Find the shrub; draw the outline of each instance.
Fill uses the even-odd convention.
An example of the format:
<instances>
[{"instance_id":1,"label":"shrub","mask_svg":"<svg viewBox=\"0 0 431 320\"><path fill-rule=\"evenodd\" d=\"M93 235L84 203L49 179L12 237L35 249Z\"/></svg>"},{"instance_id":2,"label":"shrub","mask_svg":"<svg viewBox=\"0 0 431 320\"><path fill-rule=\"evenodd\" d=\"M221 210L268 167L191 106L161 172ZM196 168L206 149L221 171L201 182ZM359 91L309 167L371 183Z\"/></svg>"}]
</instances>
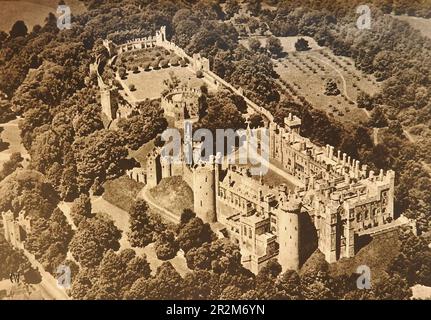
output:
<instances>
[{"instance_id":1,"label":"shrub","mask_svg":"<svg viewBox=\"0 0 431 320\"><path fill-rule=\"evenodd\" d=\"M166 59L164 59L160 61L160 66L163 68L168 68L169 66L169 61Z\"/></svg>"},{"instance_id":2,"label":"shrub","mask_svg":"<svg viewBox=\"0 0 431 320\"><path fill-rule=\"evenodd\" d=\"M179 65L179 61L180 59L176 56L172 58L171 57L170 62L171 66L177 66Z\"/></svg>"},{"instance_id":3,"label":"shrub","mask_svg":"<svg viewBox=\"0 0 431 320\"><path fill-rule=\"evenodd\" d=\"M149 71L150 69L150 67L151 63L149 62L144 62L142 66L145 71Z\"/></svg>"}]
</instances>

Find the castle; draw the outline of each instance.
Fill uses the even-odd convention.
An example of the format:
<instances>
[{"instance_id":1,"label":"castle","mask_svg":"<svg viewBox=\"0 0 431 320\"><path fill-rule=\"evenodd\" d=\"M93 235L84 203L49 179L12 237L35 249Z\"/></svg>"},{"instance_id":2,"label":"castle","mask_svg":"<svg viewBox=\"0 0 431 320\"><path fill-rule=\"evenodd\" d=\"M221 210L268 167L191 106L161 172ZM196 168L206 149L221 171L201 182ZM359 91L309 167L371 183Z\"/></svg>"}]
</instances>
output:
<instances>
[{"instance_id":1,"label":"castle","mask_svg":"<svg viewBox=\"0 0 431 320\"><path fill-rule=\"evenodd\" d=\"M249 170L232 165L224 166L218 161L199 162L192 165L164 162L160 155L160 150L155 149L148 158L146 173L146 182L149 188L156 186L164 177L181 176L194 192L194 210L200 219L210 223L223 234L240 246L244 265L255 273L270 259L276 257L284 269L298 269L301 262L301 247L312 246L313 236L317 239L317 246L328 262L334 262L340 259L354 256L357 250L360 237L386 232L402 225L411 225L415 223L403 217L395 219L394 212L394 172L390 170L385 173L381 171L377 175L346 155L339 152L335 155L332 146L319 147L300 135L299 128L301 122L299 118L289 115L283 127L270 123L270 158L280 161L282 168L298 182L294 189L283 184L276 187L271 187L250 176ZM308 218L311 222L313 235L300 233L305 231L304 221Z\"/></svg>"},{"instance_id":2,"label":"castle","mask_svg":"<svg viewBox=\"0 0 431 320\"><path fill-rule=\"evenodd\" d=\"M105 43L111 54L120 54L125 51L136 50L156 45L172 50L181 57L188 59L194 72L200 70L208 83L225 88L243 97L249 108L262 115L269 130L270 152L270 162L278 162L285 173L290 175L296 187L292 188L283 184L276 187L269 186L251 176L248 169L230 165L223 165L212 157L212 161L189 164L164 162L159 149L154 149L147 159L147 167L129 171L131 177L146 183L148 188L156 186L164 177L181 176L194 192L194 210L199 217L208 222L221 234L238 244L241 250L243 265L256 274L270 258L277 258L284 269L298 269L304 258L304 248L316 246L330 263L340 259L354 256L363 237L385 232L403 225L411 225L415 230L415 222L402 217L396 218L394 214L394 185L395 173L390 170L376 174L358 161L328 145L322 147L314 144L308 139L300 135L301 118L291 115L284 119L284 125L280 126L274 122L272 114L243 95L241 88L235 88L211 71L208 60L199 55L189 56L180 48L166 39L165 28L161 27L155 37L134 40L118 46L109 42ZM177 88L165 94L161 99L165 114L175 118L175 126L180 127L184 119L196 119L199 93L186 88Z\"/></svg>"},{"instance_id":3,"label":"castle","mask_svg":"<svg viewBox=\"0 0 431 320\"><path fill-rule=\"evenodd\" d=\"M190 88L186 85L183 85L169 90L162 94L161 102L161 106L164 111L164 115L167 117L173 118L175 127L182 129L184 126L184 120L187 120L193 123L199 120L199 111L201 103L200 100L202 93L200 89Z\"/></svg>"}]
</instances>

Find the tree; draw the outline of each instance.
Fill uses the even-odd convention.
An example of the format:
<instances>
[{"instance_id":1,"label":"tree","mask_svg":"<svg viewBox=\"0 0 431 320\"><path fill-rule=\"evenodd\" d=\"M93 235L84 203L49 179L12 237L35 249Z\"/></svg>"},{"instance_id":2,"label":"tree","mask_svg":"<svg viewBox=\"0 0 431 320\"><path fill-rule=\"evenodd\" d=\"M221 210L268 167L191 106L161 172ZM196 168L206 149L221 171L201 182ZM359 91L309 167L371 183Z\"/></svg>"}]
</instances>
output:
<instances>
[{"instance_id":1,"label":"tree","mask_svg":"<svg viewBox=\"0 0 431 320\"><path fill-rule=\"evenodd\" d=\"M240 8L240 7L237 1L235 0L227 0L226 3L225 8L226 18L229 19L239 12Z\"/></svg>"},{"instance_id":2,"label":"tree","mask_svg":"<svg viewBox=\"0 0 431 320\"><path fill-rule=\"evenodd\" d=\"M227 272L231 274L238 274L238 271L242 269L240 252L239 247L235 245L228 240L224 239L220 239L210 242L204 242L201 246L192 248L186 253L187 266L193 270L211 270L217 273L222 273Z\"/></svg>"},{"instance_id":3,"label":"tree","mask_svg":"<svg viewBox=\"0 0 431 320\"><path fill-rule=\"evenodd\" d=\"M167 230L158 235L155 244L155 250L157 257L161 260L168 260L174 258L178 250L178 245L175 238L175 234L171 231Z\"/></svg>"},{"instance_id":4,"label":"tree","mask_svg":"<svg viewBox=\"0 0 431 320\"><path fill-rule=\"evenodd\" d=\"M45 177L39 172L31 170L17 170L0 182L0 193L2 196L0 199L0 211L3 212L10 210L17 214L23 210L32 218L35 219L41 218L48 219L58 204L58 195L50 184L46 182Z\"/></svg>"},{"instance_id":5,"label":"tree","mask_svg":"<svg viewBox=\"0 0 431 320\"><path fill-rule=\"evenodd\" d=\"M277 292L276 294L278 299L295 300L301 299L302 295L300 289L300 278L297 272L293 270L288 270L278 278L276 282Z\"/></svg>"},{"instance_id":6,"label":"tree","mask_svg":"<svg viewBox=\"0 0 431 320\"><path fill-rule=\"evenodd\" d=\"M98 130L102 130L104 127L100 114L101 114L101 109L99 105L95 104L90 104L81 109L83 110L77 114L73 119L73 127L76 134L80 137L87 136L94 132Z\"/></svg>"},{"instance_id":7,"label":"tree","mask_svg":"<svg viewBox=\"0 0 431 320\"><path fill-rule=\"evenodd\" d=\"M340 90L339 90L336 82L332 79L329 79L325 81L325 90L324 94L330 96L335 96L340 94Z\"/></svg>"},{"instance_id":8,"label":"tree","mask_svg":"<svg viewBox=\"0 0 431 320\"><path fill-rule=\"evenodd\" d=\"M155 300L166 300L179 299L184 286L183 280L170 262L163 262L161 266L157 269L155 277L151 278L152 279L141 278L136 281L126 295L126 299L143 300L141 299L148 300L146 299Z\"/></svg>"},{"instance_id":9,"label":"tree","mask_svg":"<svg viewBox=\"0 0 431 320\"><path fill-rule=\"evenodd\" d=\"M296 42L295 45L296 51L306 51L310 50L309 44L308 41L303 38L299 38Z\"/></svg>"},{"instance_id":10,"label":"tree","mask_svg":"<svg viewBox=\"0 0 431 320\"><path fill-rule=\"evenodd\" d=\"M13 25L9 33L10 38L25 37L27 34L28 29L23 20L17 20Z\"/></svg>"},{"instance_id":11,"label":"tree","mask_svg":"<svg viewBox=\"0 0 431 320\"><path fill-rule=\"evenodd\" d=\"M12 173L18 168L22 168L22 164L20 163L24 160L19 152L15 152L13 153L12 153L8 161L7 161L3 164L3 168L0 175L0 180Z\"/></svg>"},{"instance_id":12,"label":"tree","mask_svg":"<svg viewBox=\"0 0 431 320\"><path fill-rule=\"evenodd\" d=\"M160 61L160 65L162 68L166 68L169 67L169 61L166 59L164 59Z\"/></svg>"},{"instance_id":13,"label":"tree","mask_svg":"<svg viewBox=\"0 0 431 320\"><path fill-rule=\"evenodd\" d=\"M157 59L151 63L151 65L154 70L159 69L159 62Z\"/></svg>"},{"instance_id":14,"label":"tree","mask_svg":"<svg viewBox=\"0 0 431 320\"><path fill-rule=\"evenodd\" d=\"M264 124L263 119L261 115L256 113L257 114L252 114L249 118L249 125L251 129L260 128L258 127L263 127Z\"/></svg>"},{"instance_id":15,"label":"tree","mask_svg":"<svg viewBox=\"0 0 431 320\"><path fill-rule=\"evenodd\" d=\"M81 221L92 217L92 210L91 201L88 195L84 194L82 194L76 199L75 199L72 205L71 210L70 212L75 225L78 226L81 222Z\"/></svg>"},{"instance_id":16,"label":"tree","mask_svg":"<svg viewBox=\"0 0 431 320\"><path fill-rule=\"evenodd\" d=\"M173 66L178 66L179 64L180 58L177 56L175 56L171 58L169 63Z\"/></svg>"},{"instance_id":17,"label":"tree","mask_svg":"<svg viewBox=\"0 0 431 320\"><path fill-rule=\"evenodd\" d=\"M388 126L388 122L384 114L382 109L379 107L375 107L368 122L369 126L379 128L387 127Z\"/></svg>"},{"instance_id":18,"label":"tree","mask_svg":"<svg viewBox=\"0 0 431 320\"><path fill-rule=\"evenodd\" d=\"M142 66L144 70L145 71L149 71L150 69L150 67L151 63L149 62L144 62Z\"/></svg>"},{"instance_id":19,"label":"tree","mask_svg":"<svg viewBox=\"0 0 431 320\"><path fill-rule=\"evenodd\" d=\"M181 228L191 220L191 219L196 217L195 211L194 213L191 209L184 209L180 217L180 222L179 227Z\"/></svg>"},{"instance_id":20,"label":"tree","mask_svg":"<svg viewBox=\"0 0 431 320\"><path fill-rule=\"evenodd\" d=\"M267 263L258 273L256 277L256 285L255 289L256 291L256 295L261 299L274 299L276 296L276 280L281 271L281 267L279 263L274 259L270 259Z\"/></svg>"},{"instance_id":21,"label":"tree","mask_svg":"<svg viewBox=\"0 0 431 320\"><path fill-rule=\"evenodd\" d=\"M246 128L245 121L236 103L237 102L235 96L227 96L225 92L220 92L206 99L205 105L207 105L206 114L202 116L197 125L198 127L210 129L214 135L217 129L232 129L234 130ZM205 109L203 109L201 113L204 113Z\"/></svg>"},{"instance_id":22,"label":"tree","mask_svg":"<svg viewBox=\"0 0 431 320\"><path fill-rule=\"evenodd\" d=\"M374 101L372 97L368 94L362 91L360 92L359 93L357 99L357 104L359 108L365 108L368 110L372 110L374 107Z\"/></svg>"},{"instance_id":23,"label":"tree","mask_svg":"<svg viewBox=\"0 0 431 320\"><path fill-rule=\"evenodd\" d=\"M95 132L87 136L76 139L72 146L75 153L76 168L78 173L78 179L79 183L84 190L88 190L94 182L95 178L99 177L102 181L120 176L124 173L125 169L123 165L128 153L118 132L104 129Z\"/></svg>"},{"instance_id":24,"label":"tree","mask_svg":"<svg viewBox=\"0 0 431 320\"><path fill-rule=\"evenodd\" d=\"M247 10L254 16L258 16L261 11L262 7L261 5L261 1L259 0L249 0L246 5Z\"/></svg>"},{"instance_id":25,"label":"tree","mask_svg":"<svg viewBox=\"0 0 431 320\"><path fill-rule=\"evenodd\" d=\"M248 43L249 49L253 51L254 52L258 52L261 47L261 42L256 38L249 38Z\"/></svg>"},{"instance_id":26,"label":"tree","mask_svg":"<svg viewBox=\"0 0 431 320\"><path fill-rule=\"evenodd\" d=\"M118 73L121 79L125 79L127 76L127 72L125 68L126 67L121 67L118 69Z\"/></svg>"},{"instance_id":27,"label":"tree","mask_svg":"<svg viewBox=\"0 0 431 320\"><path fill-rule=\"evenodd\" d=\"M203 243L210 242L215 238L215 234L212 231L208 223L204 223L200 218L196 217L190 220L178 233L177 240L180 248L186 253L191 249L201 246Z\"/></svg>"},{"instance_id":28,"label":"tree","mask_svg":"<svg viewBox=\"0 0 431 320\"><path fill-rule=\"evenodd\" d=\"M96 217L82 221L77 232L75 233L69 246L70 251L75 260L83 267L95 267L100 263L105 253L110 249L117 251L120 246L118 241L121 237L121 231L115 226L111 220L107 220L96 216Z\"/></svg>"},{"instance_id":29,"label":"tree","mask_svg":"<svg viewBox=\"0 0 431 320\"><path fill-rule=\"evenodd\" d=\"M266 48L269 52L277 57L280 57L283 51L283 48L279 39L273 36L271 36L267 39Z\"/></svg>"},{"instance_id":30,"label":"tree","mask_svg":"<svg viewBox=\"0 0 431 320\"><path fill-rule=\"evenodd\" d=\"M6 100L4 100L0 98L0 123L4 123L9 121L15 119L15 113L12 111L10 102Z\"/></svg>"},{"instance_id":31,"label":"tree","mask_svg":"<svg viewBox=\"0 0 431 320\"><path fill-rule=\"evenodd\" d=\"M144 247L156 240L158 234L165 230L165 226L154 216L150 214L148 205L144 200L140 199L134 203L129 211L130 221L130 231L128 235L130 241L133 246L140 247Z\"/></svg>"},{"instance_id":32,"label":"tree","mask_svg":"<svg viewBox=\"0 0 431 320\"><path fill-rule=\"evenodd\" d=\"M139 73L139 69L138 66L133 66L132 71L134 71L132 72L136 74Z\"/></svg>"},{"instance_id":33,"label":"tree","mask_svg":"<svg viewBox=\"0 0 431 320\"><path fill-rule=\"evenodd\" d=\"M218 290L220 287L219 279L219 275L207 270L197 270L187 273L184 277L184 286L181 295L183 299L200 300L204 300L217 299L218 295Z\"/></svg>"},{"instance_id":34,"label":"tree","mask_svg":"<svg viewBox=\"0 0 431 320\"><path fill-rule=\"evenodd\" d=\"M118 124L119 130L121 136L131 149L136 150L146 143L153 139L167 128L167 121L164 117L163 112L159 105L152 104L151 102L146 102L140 106L140 113L129 118L120 120Z\"/></svg>"}]
</instances>

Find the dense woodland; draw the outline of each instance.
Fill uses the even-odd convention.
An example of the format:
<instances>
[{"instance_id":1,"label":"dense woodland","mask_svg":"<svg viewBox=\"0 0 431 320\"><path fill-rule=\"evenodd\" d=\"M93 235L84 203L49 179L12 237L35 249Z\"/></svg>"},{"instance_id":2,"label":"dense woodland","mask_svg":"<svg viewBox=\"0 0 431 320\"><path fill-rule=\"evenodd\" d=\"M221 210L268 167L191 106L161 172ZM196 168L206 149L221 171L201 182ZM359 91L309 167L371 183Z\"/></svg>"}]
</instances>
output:
<instances>
[{"instance_id":1,"label":"dense woodland","mask_svg":"<svg viewBox=\"0 0 431 320\"><path fill-rule=\"evenodd\" d=\"M17 22L8 33L0 32L0 89L3 93L0 112L3 122L19 115L22 140L31 157L30 168L16 171L22 159L16 155L3 168L0 190L4 196L0 201L1 210L11 210L17 215L22 209L34 219L35 227L26 244L28 251L33 252L49 272L66 259L68 249L79 264L68 261L76 273L71 294L75 298L173 299L177 298L214 299L331 299L405 299L411 297L409 286L419 283L431 285L431 254L426 244L431 225L431 179L420 161L431 162L427 151L431 145L428 133L431 122L431 42L405 23L391 18L388 13L431 16L425 1L373 0L373 30L358 31L355 26L357 16L354 9L359 1L297 1L268 1L276 10L263 9L259 0L248 1L247 8L254 16L245 23L268 28L276 36L301 35L314 37L320 45L328 46L337 54L353 57L357 68L377 76L384 86L382 93L372 97L361 97L361 105L374 110L372 119L361 124L341 123L304 101L299 105L279 89L271 60L271 54L279 54L277 42L273 40L267 50L249 50L238 44L239 33L228 20L241 8L235 0L226 0L224 12L218 1L114 1L86 1L88 11L72 19L73 25L70 30L58 31L55 15L48 15L45 25L28 30L23 22ZM121 233L103 214L93 214L88 198L88 192L98 193L104 181L121 176L134 162L127 158L129 151L156 137L167 125L157 105L149 104L142 111L121 122L118 130L105 129L100 114L100 100L95 77L89 74L89 66L96 56L108 57L100 41L108 37L119 43L132 38L152 35L163 25L167 26L168 36L189 53L200 53L209 58L213 71L235 86L243 88L245 95L271 111L279 123L291 111L303 119L302 133L318 144L331 144L375 169L396 170L396 207L398 212L417 219L422 236L418 237L400 231L401 252L387 272L387 276L366 292L355 289L355 275L335 278L330 275L326 262L301 270L300 274L291 271L281 274L281 266L273 261L255 277L241 266L238 247L214 238L212 230L191 212L184 212L179 226L165 225L160 219L149 214L147 204L137 201L130 211L132 233L127 235L134 246L143 247L154 241L158 258L166 261L182 248L191 272L182 278L168 261L151 273L147 260L128 249L118 252ZM208 128L243 128L243 102L225 93L205 97L207 108L199 124ZM74 200L72 215L77 230L73 231L57 206L59 200ZM425 137L420 143L409 142L402 128L416 128L416 133ZM371 136L372 127L385 127L379 144L374 146ZM19 256L5 262L14 265ZM262 119L254 119L258 126Z\"/></svg>"}]
</instances>

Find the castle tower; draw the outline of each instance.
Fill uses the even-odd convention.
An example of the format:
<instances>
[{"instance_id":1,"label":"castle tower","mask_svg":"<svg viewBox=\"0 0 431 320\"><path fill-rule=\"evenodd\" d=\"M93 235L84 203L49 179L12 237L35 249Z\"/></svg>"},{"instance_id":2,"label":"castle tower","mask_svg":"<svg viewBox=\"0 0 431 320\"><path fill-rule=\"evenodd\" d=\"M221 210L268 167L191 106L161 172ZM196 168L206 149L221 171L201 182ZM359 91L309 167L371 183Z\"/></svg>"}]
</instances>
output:
<instances>
[{"instance_id":1,"label":"castle tower","mask_svg":"<svg viewBox=\"0 0 431 320\"><path fill-rule=\"evenodd\" d=\"M293 113L289 113L288 117L284 118L284 123L285 127L294 132L297 134L299 134L300 133L301 119L293 115L291 114Z\"/></svg>"},{"instance_id":2,"label":"castle tower","mask_svg":"<svg viewBox=\"0 0 431 320\"><path fill-rule=\"evenodd\" d=\"M116 118L116 115L118 107L118 103L114 93L112 89L108 88L103 88L100 90L101 94L101 100L102 112L106 115L109 120L112 120Z\"/></svg>"},{"instance_id":3,"label":"castle tower","mask_svg":"<svg viewBox=\"0 0 431 320\"><path fill-rule=\"evenodd\" d=\"M156 44L157 46L161 46L166 40L166 27L164 26L162 26L159 31L156 31Z\"/></svg>"},{"instance_id":4,"label":"castle tower","mask_svg":"<svg viewBox=\"0 0 431 320\"><path fill-rule=\"evenodd\" d=\"M172 166L170 161L164 158L160 158L161 168L161 177L163 178L167 178L172 176Z\"/></svg>"},{"instance_id":5,"label":"castle tower","mask_svg":"<svg viewBox=\"0 0 431 320\"><path fill-rule=\"evenodd\" d=\"M207 164L204 163L196 165L193 171L193 178L194 206L194 210L198 217L199 217L205 222L216 222L216 208L215 171L214 164L211 163Z\"/></svg>"},{"instance_id":6,"label":"castle tower","mask_svg":"<svg viewBox=\"0 0 431 320\"><path fill-rule=\"evenodd\" d=\"M160 161L160 155L157 155L153 150L153 154L149 155L147 161L147 184L149 188L153 188L153 187L157 186L161 179L162 173Z\"/></svg>"},{"instance_id":7,"label":"castle tower","mask_svg":"<svg viewBox=\"0 0 431 320\"><path fill-rule=\"evenodd\" d=\"M275 151L276 147L276 142L277 142L276 138L277 134L277 124L273 122L272 121L269 125L269 129L270 145L270 157L271 159L276 157Z\"/></svg>"},{"instance_id":8,"label":"castle tower","mask_svg":"<svg viewBox=\"0 0 431 320\"><path fill-rule=\"evenodd\" d=\"M299 270L299 244L299 231L300 233L299 217L301 204L298 199L292 196L287 198L284 198L288 201L282 203L278 215L278 231L279 251L278 260L283 270L283 272L289 269L292 270Z\"/></svg>"}]
</instances>

